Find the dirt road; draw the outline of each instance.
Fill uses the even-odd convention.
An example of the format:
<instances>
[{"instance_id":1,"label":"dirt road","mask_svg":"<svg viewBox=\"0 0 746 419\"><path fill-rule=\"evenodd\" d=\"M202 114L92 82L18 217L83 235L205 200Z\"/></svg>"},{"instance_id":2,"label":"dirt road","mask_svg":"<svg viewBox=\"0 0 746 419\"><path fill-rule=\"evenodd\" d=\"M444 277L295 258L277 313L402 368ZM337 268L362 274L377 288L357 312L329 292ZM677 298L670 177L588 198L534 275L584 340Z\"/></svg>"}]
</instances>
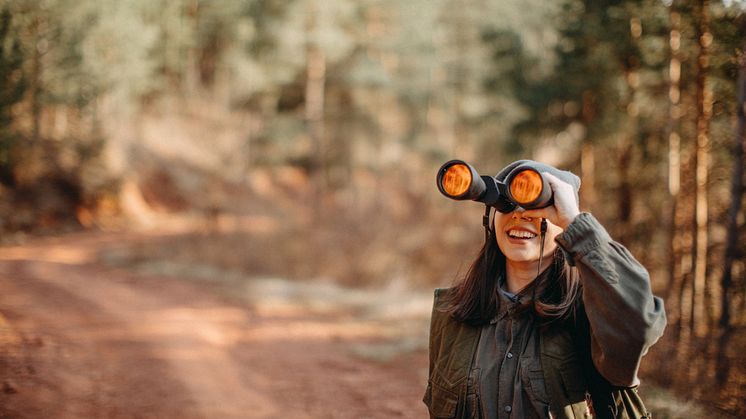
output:
<instances>
[{"instance_id":1,"label":"dirt road","mask_svg":"<svg viewBox=\"0 0 746 419\"><path fill-rule=\"evenodd\" d=\"M314 310L302 305L244 304L202 283L158 275L147 275L99 263L99 251L125 246L139 236L90 234L38 240L24 246L0 248L0 418L359 418L426 417L426 410L420 401L426 369L426 352L420 347L376 359L357 349L386 343L386 325L379 320L361 321L349 310Z\"/></svg>"}]
</instances>

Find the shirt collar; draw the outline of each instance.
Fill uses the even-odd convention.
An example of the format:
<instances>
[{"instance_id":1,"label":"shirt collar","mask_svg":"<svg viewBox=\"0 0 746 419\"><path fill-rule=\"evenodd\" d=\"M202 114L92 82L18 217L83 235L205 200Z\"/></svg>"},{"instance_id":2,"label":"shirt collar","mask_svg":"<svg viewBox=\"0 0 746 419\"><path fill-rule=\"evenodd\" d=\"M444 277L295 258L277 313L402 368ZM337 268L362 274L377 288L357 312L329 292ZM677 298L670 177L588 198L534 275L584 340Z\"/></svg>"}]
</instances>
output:
<instances>
[{"instance_id":1,"label":"shirt collar","mask_svg":"<svg viewBox=\"0 0 746 419\"><path fill-rule=\"evenodd\" d=\"M531 299L531 293L520 293L514 294L504 289L505 285L505 277L504 273L501 273L498 282L498 290L497 294L498 304L498 310L496 315L490 322L490 324L495 324L507 315L513 312L518 306L522 305L522 302L527 301ZM551 265L539 274L534 280L545 279L544 277L549 276L553 270Z\"/></svg>"}]
</instances>

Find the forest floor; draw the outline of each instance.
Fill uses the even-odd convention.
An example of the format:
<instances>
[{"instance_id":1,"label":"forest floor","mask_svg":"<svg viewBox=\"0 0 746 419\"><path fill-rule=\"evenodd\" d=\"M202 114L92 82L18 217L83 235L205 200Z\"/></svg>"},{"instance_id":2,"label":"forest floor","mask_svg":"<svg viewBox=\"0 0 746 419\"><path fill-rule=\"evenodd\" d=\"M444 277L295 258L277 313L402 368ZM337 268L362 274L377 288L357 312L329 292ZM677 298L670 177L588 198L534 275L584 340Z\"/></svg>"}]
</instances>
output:
<instances>
[{"instance_id":1,"label":"forest floor","mask_svg":"<svg viewBox=\"0 0 746 419\"><path fill-rule=\"evenodd\" d=\"M261 289L247 289L229 296L209 284L129 271L98 263L98 254L108 248L118 248L143 236L125 235L79 234L60 239L43 239L27 245L0 249L0 376L3 388L0 394L0 417L25 418L322 418L334 417L355 418L426 417L426 410L421 401L428 361L423 347L400 350L385 343L403 331L385 312L372 316L350 306L322 306L306 299L306 290L288 290L285 282L257 281ZM241 303L241 294L261 293L263 301ZM320 283L311 289L330 288Z\"/></svg>"},{"instance_id":2,"label":"forest floor","mask_svg":"<svg viewBox=\"0 0 746 419\"><path fill-rule=\"evenodd\" d=\"M426 383L427 363L426 341L431 291L395 289L359 290L322 282L302 282L273 278L238 279L228 274L186 278L176 269L155 268L151 265L123 266L106 262L105 255L125 251L130 246L173 233L96 233L75 233L63 237L33 239L20 246L0 247L0 418L362 418L427 418L427 412L420 400ZM675 399L661 389L651 389L648 404L657 417L715 417L689 402Z\"/></svg>"}]
</instances>

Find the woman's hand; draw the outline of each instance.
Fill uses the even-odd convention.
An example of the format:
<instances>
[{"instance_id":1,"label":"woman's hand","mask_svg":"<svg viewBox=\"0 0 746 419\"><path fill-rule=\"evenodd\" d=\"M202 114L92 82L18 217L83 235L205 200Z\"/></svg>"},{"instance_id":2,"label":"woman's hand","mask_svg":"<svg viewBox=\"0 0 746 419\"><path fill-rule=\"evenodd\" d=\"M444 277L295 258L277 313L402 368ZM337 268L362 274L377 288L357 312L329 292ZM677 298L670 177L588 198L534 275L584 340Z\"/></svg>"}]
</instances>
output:
<instances>
[{"instance_id":1,"label":"woman's hand","mask_svg":"<svg viewBox=\"0 0 746 419\"><path fill-rule=\"evenodd\" d=\"M580 213L574 190L572 186L553 175L547 172L541 173L547 180L552 190L554 202L551 206L539 209L526 210L523 215L527 217L536 218L545 218L552 223L560 227L564 230L575 218Z\"/></svg>"}]
</instances>

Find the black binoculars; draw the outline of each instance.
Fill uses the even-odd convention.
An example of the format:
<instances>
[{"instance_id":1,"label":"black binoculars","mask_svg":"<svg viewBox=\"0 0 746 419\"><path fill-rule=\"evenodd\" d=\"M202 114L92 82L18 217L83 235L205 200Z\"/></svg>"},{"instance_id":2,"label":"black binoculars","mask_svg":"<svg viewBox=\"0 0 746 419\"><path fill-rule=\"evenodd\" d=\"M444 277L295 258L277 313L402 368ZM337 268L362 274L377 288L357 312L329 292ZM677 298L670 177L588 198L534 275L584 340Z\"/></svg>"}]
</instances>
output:
<instances>
[{"instance_id":1,"label":"black binoculars","mask_svg":"<svg viewBox=\"0 0 746 419\"><path fill-rule=\"evenodd\" d=\"M553 204L553 193L548 182L538 169L529 162L520 164L512 169L502 181L493 176L481 175L470 165L460 160L451 160L441 166L437 174L437 185L440 192L447 197L456 200L472 200L484 203L503 213L511 212L519 206L524 209L534 209L547 207Z\"/></svg>"}]
</instances>

